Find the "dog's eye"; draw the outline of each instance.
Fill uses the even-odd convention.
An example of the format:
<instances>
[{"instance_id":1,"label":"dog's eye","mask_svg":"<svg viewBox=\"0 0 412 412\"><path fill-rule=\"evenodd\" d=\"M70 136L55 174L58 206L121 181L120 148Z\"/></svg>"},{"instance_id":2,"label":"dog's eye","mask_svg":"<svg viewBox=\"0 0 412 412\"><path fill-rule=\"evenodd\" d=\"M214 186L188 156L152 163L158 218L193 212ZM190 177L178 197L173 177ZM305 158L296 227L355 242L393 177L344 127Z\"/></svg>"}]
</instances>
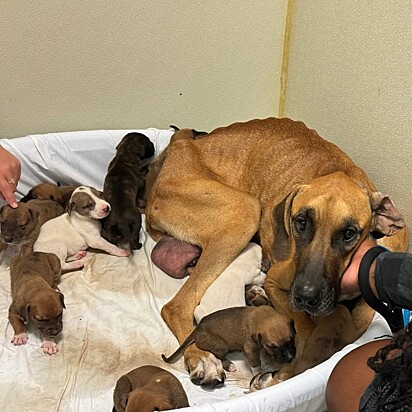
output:
<instances>
[{"instance_id":1,"label":"dog's eye","mask_svg":"<svg viewBox=\"0 0 412 412\"><path fill-rule=\"evenodd\" d=\"M41 318L43 319L36 318L37 321L41 322L45 322L48 320L46 319L45 319Z\"/></svg>"},{"instance_id":2,"label":"dog's eye","mask_svg":"<svg viewBox=\"0 0 412 412\"><path fill-rule=\"evenodd\" d=\"M356 234L356 231L353 229L346 229L343 233L343 240L348 242L352 240Z\"/></svg>"},{"instance_id":3,"label":"dog's eye","mask_svg":"<svg viewBox=\"0 0 412 412\"><path fill-rule=\"evenodd\" d=\"M88 203L82 208L87 209L92 209L93 207L93 203Z\"/></svg>"},{"instance_id":4,"label":"dog's eye","mask_svg":"<svg viewBox=\"0 0 412 412\"><path fill-rule=\"evenodd\" d=\"M297 230L302 232L305 231L306 227L306 219L302 217L300 217L295 220L295 226Z\"/></svg>"},{"instance_id":5,"label":"dog's eye","mask_svg":"<svg viewBox=\"0 0 412 412\"><path fill-rule=\"evenodd\" d=\"M21 224L18 226L22 229L25 229L26 228L26 224Z\"/></svg>"}]
</instances>

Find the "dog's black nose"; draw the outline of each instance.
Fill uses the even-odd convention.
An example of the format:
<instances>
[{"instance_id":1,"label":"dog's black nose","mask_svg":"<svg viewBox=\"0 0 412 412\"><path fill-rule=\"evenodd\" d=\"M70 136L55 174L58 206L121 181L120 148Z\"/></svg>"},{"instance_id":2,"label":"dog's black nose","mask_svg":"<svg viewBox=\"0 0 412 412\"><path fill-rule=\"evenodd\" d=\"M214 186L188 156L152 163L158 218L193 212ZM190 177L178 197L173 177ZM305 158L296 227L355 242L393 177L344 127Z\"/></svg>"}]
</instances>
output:
<instances>
[{"instance_id":1,"label":"dog's black nose","mask_svg":"<svg viewBox=\"0 0 412 412\"><path fill-rule=\"evenodd\" d=\"M314 285L308 284L303 284L296 287L295 292L295 299L298 304L300 304L311 307L316 307L319 303L320 299L319 288Z\"/></svg>"}]
</instances>

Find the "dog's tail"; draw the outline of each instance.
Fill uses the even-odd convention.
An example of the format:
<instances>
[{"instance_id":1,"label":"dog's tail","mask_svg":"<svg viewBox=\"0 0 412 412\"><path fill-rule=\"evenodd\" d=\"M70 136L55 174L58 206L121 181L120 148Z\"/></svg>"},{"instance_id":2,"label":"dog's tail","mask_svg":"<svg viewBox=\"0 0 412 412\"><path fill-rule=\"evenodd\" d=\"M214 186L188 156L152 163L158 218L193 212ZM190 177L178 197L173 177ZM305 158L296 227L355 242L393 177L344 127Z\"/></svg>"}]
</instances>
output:
<instances>
[{"instance_id":1,"label":"dog's tail","mask_svg":"<svg viewBox=\"0 0 412 412\"><path fill-rule=\"evenodd\" d=\"M174 363L182 356L184 352L187 348L189 346L195 342L195 335L193 331L185 340L182 344L173 354L168 357L166 357L163 353L162 355L162 359L167 363Z\"/></svg>"}]
</instances>

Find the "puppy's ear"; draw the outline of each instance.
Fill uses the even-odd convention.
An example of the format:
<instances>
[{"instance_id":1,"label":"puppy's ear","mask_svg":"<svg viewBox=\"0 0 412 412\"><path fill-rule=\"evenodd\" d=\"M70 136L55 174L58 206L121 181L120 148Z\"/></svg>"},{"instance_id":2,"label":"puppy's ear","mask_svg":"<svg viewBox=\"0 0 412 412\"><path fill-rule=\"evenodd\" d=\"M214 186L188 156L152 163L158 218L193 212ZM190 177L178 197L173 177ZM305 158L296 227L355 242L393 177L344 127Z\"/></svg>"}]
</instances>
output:
<instances>
[{"instance_id":1,"label":"puppy's ear","mask_svg":"<svg viewBox=\"0 0 412 412\"><path fill-rule=\"evenodd\" d=\"M61 292L57 292L59 293L59 297L63 308L66 309L66 308L64 300L64 296Z\"/></svg>"},{"instance_id":2,"label":"puppy's ear","mask_svg":"<svg viewBox=\"0 0 412 412\"><path fill-rule=\"evenodd\" d=\"M374 192L370 194L370 198L372 211L372 218L371 231L382 235L391 236L401 229L405 227L406 225L404 218L397 209L390 197L378 192Z\"/></svg>"},{"instance_id":3,"label":"puppy's ear","mask_svg":"<svg viewBox=\"0 0 412 412\"><path fill-rule=\"evenodd\" d=\"M286 260L290 253L291 240L290 227L290 214L293 201L298 192L302 189L304 185L295 185L292 190L275 208L273 212L273 218L275 230L274 251L274 255L277 260Z\"/></svg>"},{"instance_id":4,"label":"puppy's ear","mask_svg":"<svg viewBox=\"0 0 412 412\"><path fill-rule=\"evenodd\" d=\"M39 212L40 211L34 210L30 208L29 211L30 219L33 221L37 220L39 216Z\"/></svg>"}]
</instances>

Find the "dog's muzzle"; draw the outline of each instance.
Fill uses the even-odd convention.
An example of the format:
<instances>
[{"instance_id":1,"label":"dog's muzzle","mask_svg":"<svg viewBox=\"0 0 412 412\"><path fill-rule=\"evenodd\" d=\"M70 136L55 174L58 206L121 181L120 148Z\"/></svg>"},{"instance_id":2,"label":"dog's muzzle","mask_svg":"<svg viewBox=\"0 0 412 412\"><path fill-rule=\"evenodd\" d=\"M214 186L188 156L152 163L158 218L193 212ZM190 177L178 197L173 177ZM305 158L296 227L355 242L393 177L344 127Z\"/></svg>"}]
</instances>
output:
<instances>
[{"instance_id":1,"label":"dog's muzzle","mask_svg":"<svg viewBox=\"0 0 412 412\"><path fill-rule=\"evenodd\" d=\"M292 310L297 311L305 311L312 315L322 316L327 315L333 311L337 303L338 295L334 288L329 287L326 280L317 278L318 279L308 278L298 275L292 285L290 290L289 299Z\"/></svg>"}]
</instances>

